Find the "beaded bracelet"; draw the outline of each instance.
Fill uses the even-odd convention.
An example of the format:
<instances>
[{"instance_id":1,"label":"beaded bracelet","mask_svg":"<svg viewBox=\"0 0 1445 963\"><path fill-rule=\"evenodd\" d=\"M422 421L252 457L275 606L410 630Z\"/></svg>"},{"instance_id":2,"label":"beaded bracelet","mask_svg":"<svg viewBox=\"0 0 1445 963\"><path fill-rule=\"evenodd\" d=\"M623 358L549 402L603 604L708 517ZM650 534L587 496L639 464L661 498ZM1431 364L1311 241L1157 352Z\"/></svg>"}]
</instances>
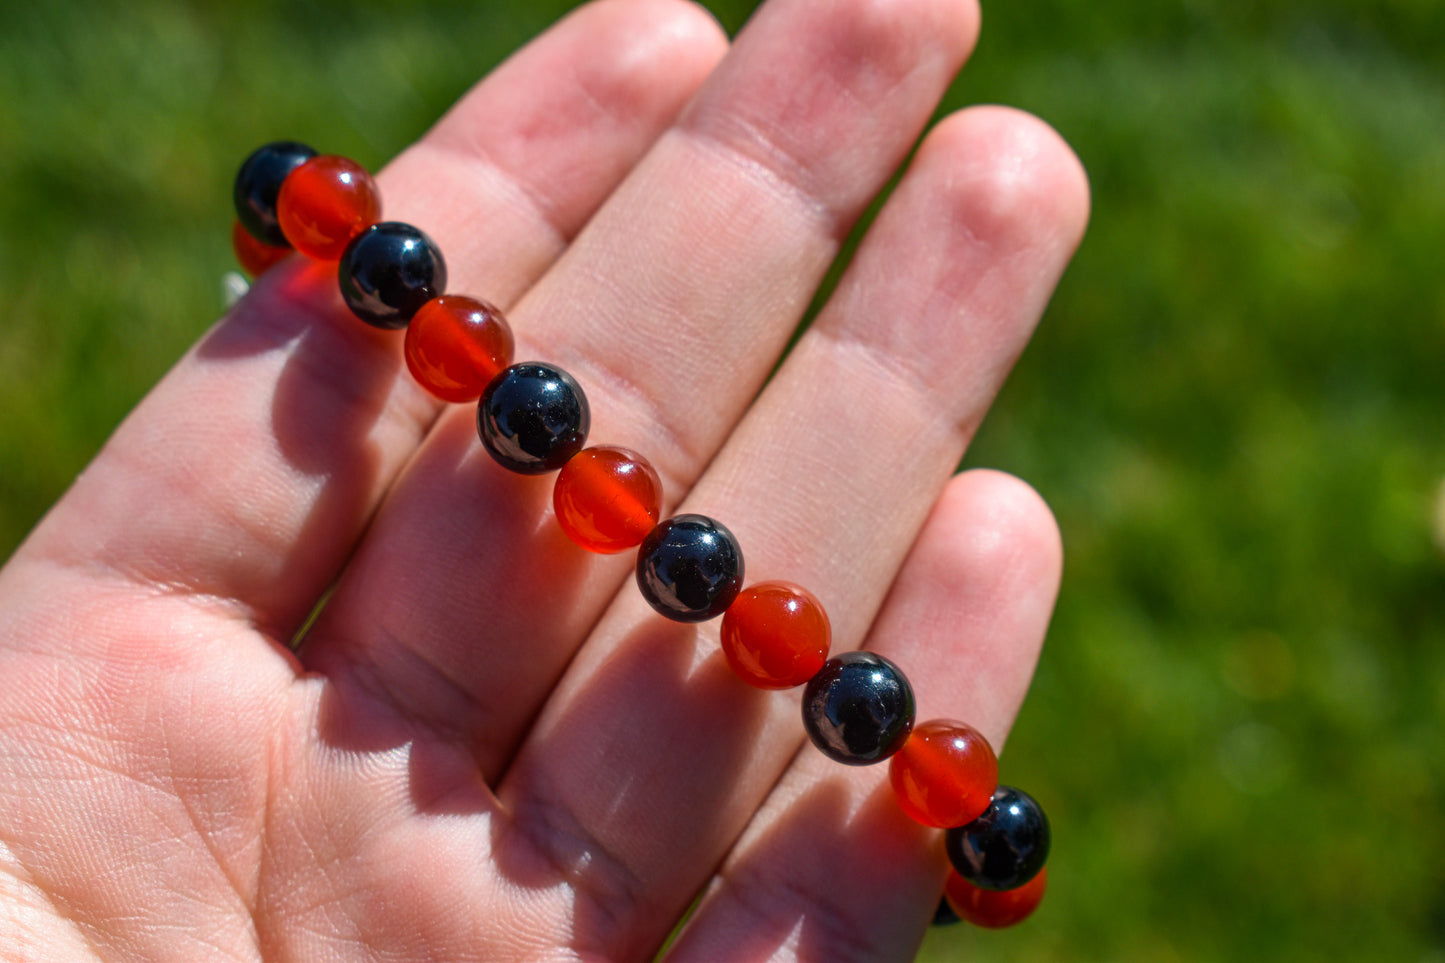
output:
<instances>
[{"instance_id":1,"label":"beaded bracelet","mask_svg":"<svg viewBox=\"0 0 1445 963\"><path fill-rule=\"evenodd\" d=\"M555 516L568 538L586 550L611 554L637 548L636 582L644 598L662 616L686 623L721 617L721 644L727 663L743 681L766 690L803 686L803 725L816 748L841 764L864 765L890 760L890 782L901 809L923 825L944 829L950 871L935 923L968 920L986 927L1005 927L1026 918L1043 898L1051 828L1040 805L1023 791L998 784L997 756L983 735L965 723L940 718L916 725L912 686L896 665L880 655L859 651L828 657L832 637L828 617L813 593L791 582L771 581L743 587L744 564L738 541L724 525L702 514L682 514L660 521L662 487L658 474L642 456L623 447L585 446L591 419L586 396L571 374L540 362L512 363L514 337L501 311L484 300L446 293L446 265L440 250L425 233L406 223L382 221L380 195L370 174L355 162L293 142L273 142L254 151L239 170L234 190L238 220L231 235L241 267L255 277L296 250L318 261L337 262L341 295L357 318L380 329L405 329L404 358L416 381L443 402L478 402L477 429L485 449L505 469L530 476L558 471L553 493Z\"/></svg>"}]
</instances>

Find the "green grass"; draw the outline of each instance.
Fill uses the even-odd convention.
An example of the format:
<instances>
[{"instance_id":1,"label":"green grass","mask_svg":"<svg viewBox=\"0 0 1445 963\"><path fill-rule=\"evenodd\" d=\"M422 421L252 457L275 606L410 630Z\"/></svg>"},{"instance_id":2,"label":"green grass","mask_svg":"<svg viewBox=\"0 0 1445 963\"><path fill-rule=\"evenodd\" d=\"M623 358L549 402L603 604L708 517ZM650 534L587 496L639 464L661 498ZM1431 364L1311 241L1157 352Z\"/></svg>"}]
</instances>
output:
<instances>
[{"instance_id":1,"label":"green grass","mask_svg":"<svg viewBox=\"0 0 1445 963\"><path fill-rule=\"evenodd\" d=\"M981 47L949 103L1006 102L1040 113L1075 144L1093 178L1095 214L1089 235L1041 329L967 459L1028 477L1057 510L1069 554L1063 593L1039 674L1004 761L1005 776L1036 791L1057 828L1049 899L1034 922L1006 934L954 929L931 936L923 959L1206 960L1445 959L1445 562L1436 511L1445 472L1445 286L1437 280L1445 236L1445 26L1433 1L1216 4L1069 0L1049 6L987 4ZM228 188L238 159L260 141L295 135L375 166L410 141L482 72L568 4L200 3L31 4L10 13L0 39L0 291L7 307L0 366L0 549L15 546L133 403L220 310L220 276L230 268ZM730 29L744 20L749 4L714 5Z\"/></svg>"}]
</instances>

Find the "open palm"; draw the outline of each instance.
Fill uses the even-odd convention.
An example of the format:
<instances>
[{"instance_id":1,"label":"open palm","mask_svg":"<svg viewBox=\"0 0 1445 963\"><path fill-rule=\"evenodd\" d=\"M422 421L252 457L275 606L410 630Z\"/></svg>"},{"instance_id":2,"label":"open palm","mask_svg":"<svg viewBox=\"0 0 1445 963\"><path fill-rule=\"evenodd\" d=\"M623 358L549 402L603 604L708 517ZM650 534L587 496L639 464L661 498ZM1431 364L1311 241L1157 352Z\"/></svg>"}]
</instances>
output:
<instances>
[{"instance_id":1,"label":"open palm","mask_svg":"<svg viewBox=\"0 0 1445 963\"><path fill-rule=\"evenodd\" d=\"M715 624L681 625L654 615L632 586L630 556L594 557L570 544L551 520L550 479L508 474L481 450L471 408L439 406L408 379L396 334L368 329L339 304L333 270L294 258L269 272L143 402L0 575L0 957L17 960L649 960L701 893L688 927L667 952L676 961L906 959L915 951L945 869L937 834L911 823L890 800L882 768L840 768L804 744L796 692L759 692L734 679L717 649ZM876 647L910 673L923 717L966 718L999 745L1025 692L1058 583L1059 549L1050 513L1024 484L994 472L949 475L1040 313L1084 226L1087 188L1073 155L1045 125L1013 111L981 107L945 119L928 135L824 311L768 379L850 227L904 159L974 41L978 12L964 0L775 0L730 49L707 15L676 0L605 0L581 9L501 67L380 176L388 217L420 225L447 253L451 289L508 306L521 359L549 360L574 373L592 401L592 440L640 450L660 470L669 514L681 506L719 518L740 538L751 581L778 577L807 585L830 610L836 651Z\"/></svg>"}]
</instances>

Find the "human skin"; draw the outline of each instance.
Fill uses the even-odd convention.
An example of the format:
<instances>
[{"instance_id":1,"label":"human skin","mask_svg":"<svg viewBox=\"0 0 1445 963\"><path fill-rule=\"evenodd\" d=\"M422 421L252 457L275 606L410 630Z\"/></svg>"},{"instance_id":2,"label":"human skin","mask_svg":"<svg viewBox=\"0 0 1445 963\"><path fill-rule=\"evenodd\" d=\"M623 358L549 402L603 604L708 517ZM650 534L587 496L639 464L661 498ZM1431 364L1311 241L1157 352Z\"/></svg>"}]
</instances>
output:
<instances>
[{"instance_id":1,"label":"human skin","mask_svg":"<svg viewBox=\"0 0 1445 963\"><path fill-rule=\"evenodd\" d=\"M632 586L630 556L593 556L568 543L550 516L550 478L509 475L483 453L470 406L442 406L409 380L396 332L373 331L345 312L330 269L294 258L269 271L140 404L0 574L0 959L11 960L648 960L697 902L667 960L908 960L917 949L946 873L939 833L912 823L892 802L884 767L839 767L805 744L795 692L756 691L732 677L717 647L717 624L674 624L651 612ZM1087 181L1069 148L1040 121L1007 108L971 108L930 130L825 308L773 377L768 377L851 226L906 158L977 37L978 9L966 0L773 0L731 45L705 11L677 0L603 0L576 11L496 70L379 175L387 217L422 226L447 254L451 291L484 296L508 310L520 360L545 359L572 372L592 402L592 439L645 453L665 483L664 513L702 511L738 535L751 581L780 578L806 585L829 609L835 650L877 649L910 674L923 718L965 718L1000 746L1026 691L1056 593L1062 553L1051 513L1025 483L996 472L951 473L1044 307L1086 225Z\"/></svg>"}]
</instances>

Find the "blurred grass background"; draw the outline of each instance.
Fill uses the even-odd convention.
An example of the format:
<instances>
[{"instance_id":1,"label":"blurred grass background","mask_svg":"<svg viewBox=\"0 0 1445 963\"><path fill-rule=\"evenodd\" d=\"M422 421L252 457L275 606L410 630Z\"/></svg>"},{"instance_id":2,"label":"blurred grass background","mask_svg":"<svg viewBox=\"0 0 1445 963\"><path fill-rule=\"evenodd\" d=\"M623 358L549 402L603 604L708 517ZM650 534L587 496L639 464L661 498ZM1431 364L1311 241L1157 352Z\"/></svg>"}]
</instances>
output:
<instances>
[{"instance_id":1,"label":"blurred grass background","mask_svg":"<svg viewBox=\"0 0 1445 963\"><path fill-rule=\"evenodd\" d=\"M1057 831L1049 900L1031 923L1002 935L958 927L929 936L923 960L1445 960L1445 538L1442 358L1445 354L1445 20L1434 0L1266 0L1246 5L1217 1L1063 0L1047 5L986 4L982 44L947 105L1004 101L1039 113L1073 142L1091 174L1096 208L1090 233L1040 331L967 460L1028 477L1057 510L1069 558L1056 624L1002 769L1048 806ZM72 0L7 7L0 45L0 547L8 554L146 389L221 310L221 274L231 268L229 186L240 158L264 140L296 136L376 167L419 133L478 76L572 5L556 0L499 3L253 0L248 3ZM741 26L752 3L708 0L730 31Z\"/></svg>"}]
</instances>

